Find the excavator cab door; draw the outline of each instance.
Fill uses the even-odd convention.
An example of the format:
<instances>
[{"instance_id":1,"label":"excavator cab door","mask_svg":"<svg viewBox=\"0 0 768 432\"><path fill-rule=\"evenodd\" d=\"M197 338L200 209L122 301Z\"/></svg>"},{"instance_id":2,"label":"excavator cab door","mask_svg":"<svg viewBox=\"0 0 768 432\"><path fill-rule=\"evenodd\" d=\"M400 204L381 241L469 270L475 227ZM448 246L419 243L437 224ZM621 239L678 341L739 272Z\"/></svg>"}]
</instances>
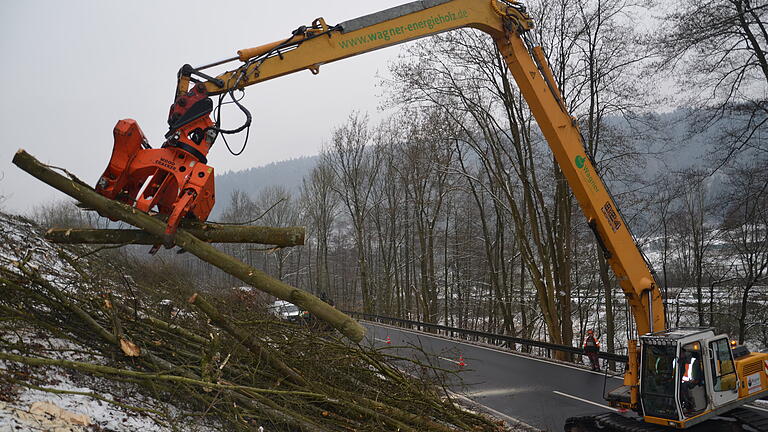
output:
<instances>
[{"instance_id":1,"label":"excavator cab door","mask_svg":"<svg viewBox=\"0 0 768 432\"><path fill-rule=\"evenodd\" d=\"M680 415L677 398L677 376L678 346L676 341L660 337L655 338L642 338L641 377L641 401L644 415L667 420L680 420Z\"/></svg>"},{"instance_id":2,"label":"excavator cab door","mask_svg":"<svg viewBox=\"0 0 768 432\"><path fill-rule=\"evenodd\" d=\"M706 341L707 345L708 363L705 368L707 376L708 388L714 408L721 406L738 398L738 389L739 383L736 371L735 364L728 339L724 336L720 336Z\"/></svg>"},{"instance_id":3,"label":"excavator cab door","mask_svg":"<svg viewBox=\"0 0 768 432\"><path fill-rule=\"evenodd\" d=\"M704 353L701 346L707 346L699 341L695 341L687 343L681 345L678 361L679 376L678 391L678 397L682 413L685 418L691 418L701 414L707 410L709 405L707 396L708 388L707 383L711 381L706 379Z\"/></svg>"}]
</instances>

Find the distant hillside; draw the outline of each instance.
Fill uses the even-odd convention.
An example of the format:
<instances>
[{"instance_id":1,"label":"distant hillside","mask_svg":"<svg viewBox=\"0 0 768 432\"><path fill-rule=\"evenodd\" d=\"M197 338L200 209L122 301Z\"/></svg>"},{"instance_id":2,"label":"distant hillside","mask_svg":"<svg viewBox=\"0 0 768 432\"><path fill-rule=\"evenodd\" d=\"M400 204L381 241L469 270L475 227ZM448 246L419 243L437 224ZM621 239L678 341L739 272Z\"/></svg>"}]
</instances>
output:
<instances>
[{"instance_id":1,"label":"distant hillside","mask_svg":"<svg viewBox=\"0 0 768 432\"><path fill-rule=\"evenodd\" d=\"M716 121L703 131L699 125L692 124L690 117L691 111L686 109L679 109L671 112L655 114L652 120L648 118L637 119L628 124L625 119L616 117L607 119L608 123L636 142L637 151L649 153L644 159L644 174L649 180L665 174L682 171L696 165L707 167L712 163L706 159L715 155L715 149L722 138L721 133L731 125L731 120ZM253 197L259 193L262 188L273 185L283 185L294 191L298 191L304 178L317 164L318 156L307 156L234 172L229 172L216 176L217 204L211 217L215 219L221 215L228 205L232 191L238 189L246 192ZM714 193L723 189L723 179L720 174L707 178L707 187ZM616 184L612 186L615 193L621 193L627 185ZM616 154L608 154L609 159Z\"/></svg>"},{"instance_id":2,"label":"distant hillside","mask_svg":"<svg viewBox=\"0 0 768 432\"><path fill-rule=\"evenodd\" d=\"M212 215L213 220L222 214L226 207L233 191L237 189L247 192L250 196L255 196L262 188L273 185L283 185L294 191L298 191L302 183L302 179L317 165L318 156L308 156L294 159L272 163L267 165L234 172L228 172L217 176L215 181L217 194L217 202Z\"/></svg>"}]
</instances>

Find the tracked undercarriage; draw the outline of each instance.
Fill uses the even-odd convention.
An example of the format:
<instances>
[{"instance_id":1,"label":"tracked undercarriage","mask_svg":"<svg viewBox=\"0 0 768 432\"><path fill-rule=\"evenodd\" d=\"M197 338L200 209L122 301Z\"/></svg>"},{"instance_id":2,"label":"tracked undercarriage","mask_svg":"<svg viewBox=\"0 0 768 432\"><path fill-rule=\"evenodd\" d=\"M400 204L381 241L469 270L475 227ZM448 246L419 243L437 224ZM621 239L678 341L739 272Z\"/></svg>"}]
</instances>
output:
<instances>
[{"instance_id":1,"label":"tracked undercarriage","mask_svg":"<svg viewBox=\"0 0 768 432\"><path fill-rule=\"evenodd\" d=\"M605 413L601 414L568 418L564 428L564 432L668 432L672 430L668 427L646 423L638 416L616 413ZM710 419L687 430L694 432L763 432L768 431L768 413L764 413L759 410L747 408L736 408L736 409Z\"/></svg>"}]
</instances>

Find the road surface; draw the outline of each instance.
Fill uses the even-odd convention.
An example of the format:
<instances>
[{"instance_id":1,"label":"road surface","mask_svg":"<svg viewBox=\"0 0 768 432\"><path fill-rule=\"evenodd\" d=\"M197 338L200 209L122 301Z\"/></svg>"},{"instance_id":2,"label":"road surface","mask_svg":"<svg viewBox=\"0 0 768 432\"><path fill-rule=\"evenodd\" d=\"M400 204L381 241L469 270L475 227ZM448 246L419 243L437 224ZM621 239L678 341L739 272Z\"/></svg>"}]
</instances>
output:
<instances>
[{"instance_id":1,"label":"road surface","mask_svg":"<svg viewBox=\"0 0 768 432\"><path fill-rule=\"evenodd\" d=\"M463 369L459 376L462 382L450 382L454 390L487 407L502 418L508 416L545 431L552 432L562 432L565 420L569 417L600 413L614 410L605 404L602 389L611 390L621 385L623 380L574 366L566 365L544 359L534 358L506 351L502 351L427 335L423 333L363 321L368 330L368 342L378 347L386 346L388 336L394 350L397 346L414 345L423 347L424 351L435 356L434 360L440 366L450 370ZM460 356L464 357L465 367L459 367ZM767 413L768 409L752 407Z\"/></svg>"}]
</instances>

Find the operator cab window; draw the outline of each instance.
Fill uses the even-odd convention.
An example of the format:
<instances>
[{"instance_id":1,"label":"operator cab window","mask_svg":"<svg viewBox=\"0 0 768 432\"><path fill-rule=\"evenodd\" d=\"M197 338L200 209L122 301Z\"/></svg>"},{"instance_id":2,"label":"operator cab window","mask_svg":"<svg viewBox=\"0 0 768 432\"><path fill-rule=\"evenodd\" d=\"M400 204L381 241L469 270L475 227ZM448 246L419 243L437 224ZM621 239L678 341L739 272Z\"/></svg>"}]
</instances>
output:
<instances>
[{"instance_id":1,"label":"operator cab window","mask_svg":"<svg viewBox=\"0 0 768 432\"><path fill-rule=\"evenodd\" d=\"M678 420L678 410L675 398L676 386L677 353L675 345L654 345L648 344L643 348L642 379L642 402L645 415L668 419Z\"/></svg>"},{"instance_id":2,"label":"operator cab window","mask_svg":"<svg viewBox=\"0 0 768 432\"><path fill-rule=\"evenodd\" d=\"M727 339L721 339L710 343L710 347L712 351L712 357L711 365L713 380L713 387L715 392L732 391L736 390L737 381L734 364L732 357L730 348Z\"/></svg>"},{"instance_id":3,"label":"operator cab window","mask_svg":"<svg viewBox=\"0 0 768 432\"><path fill-rule=\"evenodd\" d=\"M686 345L682 347L678 363L680 380L679 387L679 399L683 414L687 418L695 416L704 411L707 407L707 400L703 365L702 360L701 346L697 341Z\"/></svg>"}]
</instances>

